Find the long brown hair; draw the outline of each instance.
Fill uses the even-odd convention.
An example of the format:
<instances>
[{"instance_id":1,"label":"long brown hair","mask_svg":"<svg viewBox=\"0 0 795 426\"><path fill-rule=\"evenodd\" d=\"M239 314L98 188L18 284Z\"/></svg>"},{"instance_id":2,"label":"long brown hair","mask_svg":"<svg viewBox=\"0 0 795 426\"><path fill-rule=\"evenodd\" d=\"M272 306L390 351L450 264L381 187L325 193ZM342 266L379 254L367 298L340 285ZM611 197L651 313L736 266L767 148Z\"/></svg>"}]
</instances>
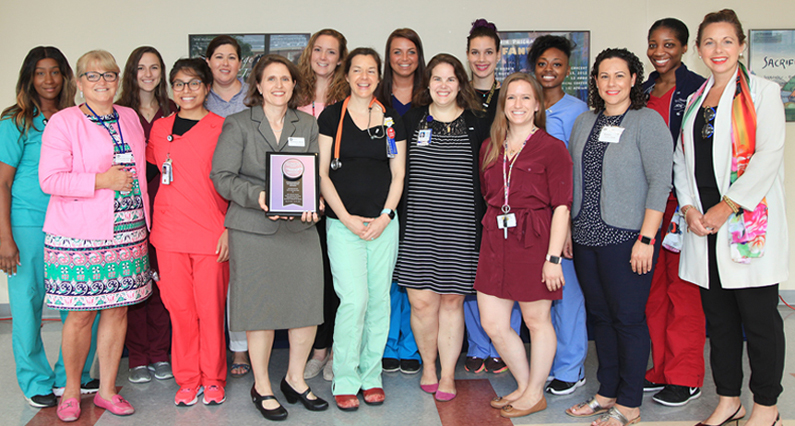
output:
<instances>
[{"instance_id":1,"label":"long brown hair","mask_svg":"<svg viewBox=\"0 0 795 426\"><path fill-rule=\"evenodd\" d=\"M390 54L392 41L397 38L404 38L412 42L415 46L417 50L418 62L418 66L413 75L414 85L412 92L412 97L421 90L422 84L422 79L425 69L424 51L420 37L415 31L409 28L401 28L393 31L388 38L386 43L384 67L383 77L375 93L377 99L386 106L392 107L392 75L393 71L391 67Z\"/></svg>"},{"instance_id":2,"label":"long brown hair","mask_svg":"<svg viewBox=\"0 0 795 426\"><path fill-rule=\"evenodd\" d=\"M468 80L465 68L457 58L449 54L441 53L434 56L428 64L423 73L422 84L423 89L414 94L413 103L417 106L423 106L430 105L433 101L430 93L429 86L433 71L439 64L447 64L453 67L455 76L458 81L459 87L459 91L456 97L456 102L458 106L466 110L476 111L482 111L482 104L478 101L474 90Z\"/></svg>"},{"instance_id":3,"label":"long brown hair","mask_svg":"<svg viewBox=\"0 0 795 426\"><path fill-rule=\"evenodd\" d=\"M119 105L129 107L133 109L137 112L140 108L140 88L137 77L138 73L138 65L144 54L149 53L154 54L160 63L161 74L160 81L154 91L154 95L162 112L163 116L167 116L171 113L166 78L167 74L165 65L161 55L154 47L148 46L142 46L133 50L126 62L122 78L121 95L116 103Z\"/></svg>"},{"instance_id":4,"label":"long brown hair","mask_svg":"<svg viewBox=\"0 0 795 426\"><path fill-rule=\"evenodd\" d=\"M50 46L38 46L29 51L23 62L16 87L16 104L5 109L0 115L1 119L12 118L20 132L26 134L33 125L33 120L36 115L41 114L41 103L33 82L37 65L40 60L51 58L55 60L58 65L63 82L61 91L56 102L59 110L75 105L74 101L76 90L76 85L73 72L66 58L58 48Z\"/></svg>"},{"instance_id":5,"label":"long brown hair","mask_svg":"<svg viewBox=\"0 0 795 426\"><path fill-rule=\"evenodd\" d=\"M545 130L545 123L546 121L543 88L533 75L517 72L510 75L503 81L498 100L495 119L491 127L490 140L482 166L483 170L495 162L500 153L500 150L506 138L510 126L505 114L505 100L510 84L516 81L526 81L531 85L535 99L538 104L538 110L534 115L534 123L536 127Z\"/></svg>"},{"instance_id":6,"label":"long brown hair","mask_svg":"<svg viewBox=\"0 0 795 426\"><path fill-rule=\"evenodd\" d=\"M342 65L347 57L347 41L343 34L333 29L323 29L312 35L299 60L298 67L304 84L298 88L298 100L299 106L311 104L315 99L315 94L317 78L311 66L311 58L315 43L320 36L325 35L333 37L338 41L339 63L335 68L334 75L327 91L324 103L327 105L341 100L348 96L349 86L345 79L345 73Z\"/></svg>"}]
</instances>

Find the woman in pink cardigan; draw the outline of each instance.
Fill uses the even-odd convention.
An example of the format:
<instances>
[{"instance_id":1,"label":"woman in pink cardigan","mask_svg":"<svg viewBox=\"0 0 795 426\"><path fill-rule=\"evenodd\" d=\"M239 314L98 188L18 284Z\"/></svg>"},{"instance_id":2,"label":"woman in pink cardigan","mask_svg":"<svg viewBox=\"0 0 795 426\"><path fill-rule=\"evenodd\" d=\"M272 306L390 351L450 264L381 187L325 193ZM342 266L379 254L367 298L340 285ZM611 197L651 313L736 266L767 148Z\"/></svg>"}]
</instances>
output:
<instances>
[{"instance_id":1,"label":"woman in pink cardigan","mask_svg":"<svg viewBox=\"0 0 795 426\"><path fill-rule=\"evenodd\" d=\"M48 308L70 311L63 326L62 346L67 383L56 414L63 421L76 421L80 415L80 374L89 349L91 326L98 311L102 310L99 324L97 351L100 363L100 388L94 399L94 404L116 415L131 415L135 409L116 392L115 381L125 338L127 306L143 301L151 294L151 283L147 247L148 201L145 179L138 179L145 171L145 138L135 110L112 105L118 85L119 68L110 52L98 50L86 53L77 62L77 86L86 102L78 106L65 109L52 116L43 134L39 175L42 190L51 195L45 219L45 282Z\"/></svg>"}]
</instances>

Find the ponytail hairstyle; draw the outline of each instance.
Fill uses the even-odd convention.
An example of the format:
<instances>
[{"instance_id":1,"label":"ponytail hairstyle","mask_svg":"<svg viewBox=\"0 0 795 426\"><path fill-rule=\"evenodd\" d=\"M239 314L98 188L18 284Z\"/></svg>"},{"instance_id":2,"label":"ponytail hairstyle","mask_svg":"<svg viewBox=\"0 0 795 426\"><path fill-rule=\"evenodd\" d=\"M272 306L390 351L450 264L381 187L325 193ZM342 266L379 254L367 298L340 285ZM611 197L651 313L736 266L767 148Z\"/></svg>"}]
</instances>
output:
<instances>
[{"instance_id":1,"label":"ponytail hairstyle","mask_svg":"<svg viewBox=\"0 0 795 426\"><path fill-rule=\"evenodd\" d=\"M501 42L499 35L497 33L497 28L495 24L486 20L481 18L473 22L469 35L467 37L467 52L469 51L470 45L472 40L479 37L488 37L494 40L496 49L499 50Z\"/></svg>"}]
</instances>

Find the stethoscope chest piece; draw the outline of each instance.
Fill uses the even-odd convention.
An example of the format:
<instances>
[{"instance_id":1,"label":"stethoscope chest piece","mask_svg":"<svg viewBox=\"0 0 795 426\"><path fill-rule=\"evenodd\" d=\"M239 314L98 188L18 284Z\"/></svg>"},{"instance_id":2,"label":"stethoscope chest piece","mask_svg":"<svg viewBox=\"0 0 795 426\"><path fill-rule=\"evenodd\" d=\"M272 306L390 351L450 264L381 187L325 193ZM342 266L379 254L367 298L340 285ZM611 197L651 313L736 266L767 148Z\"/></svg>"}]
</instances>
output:
<instances>
[{"instance_id":1,"label":"stethoscope chest piece","mask_svg":"<svg viewBox=\"0 0 795 426\"><path fill-rule=\"evenodd\" d=\"M342 164L340 160L336 158L332 160L330 166L332 170L337 170L341 168L342 166Z\"/></svg>"}]
</instances>

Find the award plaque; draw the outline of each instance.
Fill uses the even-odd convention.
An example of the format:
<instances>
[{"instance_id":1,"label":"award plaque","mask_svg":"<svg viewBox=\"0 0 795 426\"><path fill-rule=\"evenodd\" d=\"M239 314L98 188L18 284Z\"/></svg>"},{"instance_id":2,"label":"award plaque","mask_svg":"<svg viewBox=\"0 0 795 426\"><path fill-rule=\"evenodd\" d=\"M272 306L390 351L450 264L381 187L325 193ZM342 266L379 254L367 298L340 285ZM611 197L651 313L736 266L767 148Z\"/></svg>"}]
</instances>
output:
<instances>
[{"instance_id":1,"label":"award plaque","mask_svg":"<svg viewBox=\"0 0 795 426\"><path fill-rule=\"evenodd\" d=\"M271 216L275 215L284 216L301 216L303 212L317 212L319 204L319 181L317 159L317 153L280 153L268 152L266 159L266 169L267 177L266 200L269 211L265 214Z\"/></svg>"}]
</instances>

